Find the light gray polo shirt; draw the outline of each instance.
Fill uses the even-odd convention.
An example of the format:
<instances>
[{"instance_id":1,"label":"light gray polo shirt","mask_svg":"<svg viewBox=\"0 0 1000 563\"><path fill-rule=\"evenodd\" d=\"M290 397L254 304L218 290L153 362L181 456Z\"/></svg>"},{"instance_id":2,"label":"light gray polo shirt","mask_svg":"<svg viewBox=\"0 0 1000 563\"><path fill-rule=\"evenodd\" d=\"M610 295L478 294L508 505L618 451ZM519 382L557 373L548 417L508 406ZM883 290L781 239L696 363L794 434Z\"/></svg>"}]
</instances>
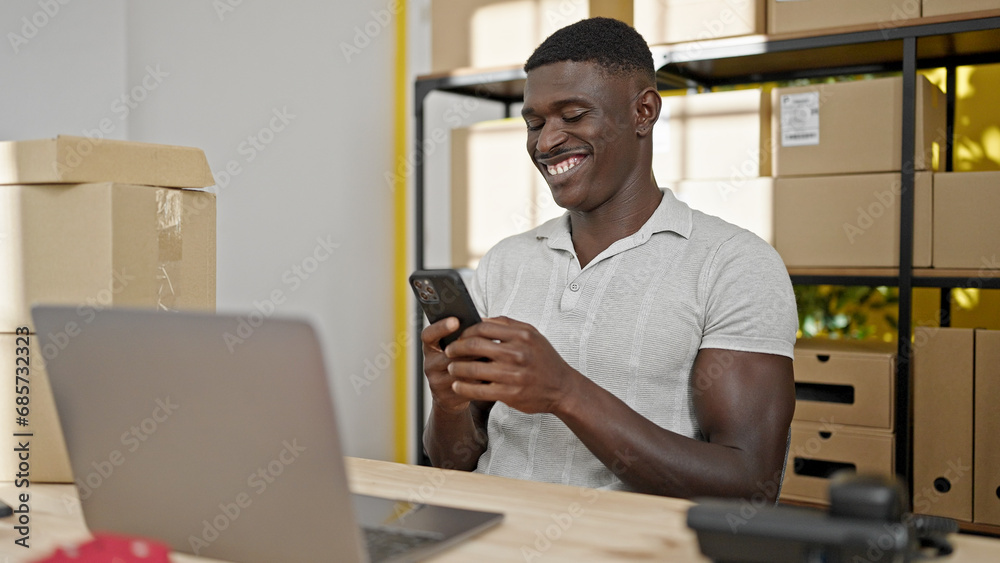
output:
<instances>
[{"instance_id":1,"label":"light gray polo shirt","mask_svg":"<svg viewBox=\"0 0 1000 563\"><path fill-rule=\"evenodd\" d=\"M717 348L792 356L798 319L790 279L777 251L753 233L690 208L665 189L663 199L649 220L634 234L616 242L581 269L570 236L568 214L500 242L485 255L477 269L471 291L483 316L505 316L534 325L569 364L657 425L690 438L703 439L693 409L690 379L694 360L700 348ZM476 472L533 480L601 488L628 489L555 415L526 414L498 402L491 410L488 423L488 448L479 461Z\"/></svg>"}]
</instances>

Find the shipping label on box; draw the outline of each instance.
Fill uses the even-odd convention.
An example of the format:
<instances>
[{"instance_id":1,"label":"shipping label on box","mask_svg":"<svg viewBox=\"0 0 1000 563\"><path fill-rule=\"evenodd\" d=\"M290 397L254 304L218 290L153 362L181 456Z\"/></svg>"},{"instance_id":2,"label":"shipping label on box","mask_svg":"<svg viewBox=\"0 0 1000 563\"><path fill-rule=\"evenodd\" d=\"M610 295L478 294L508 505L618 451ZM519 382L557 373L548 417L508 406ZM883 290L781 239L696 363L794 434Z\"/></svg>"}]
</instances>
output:
<instances>
[{"instance_id":1,"label":"shipping label on box","mask_svg":"<svg viewBox=\"0 0 1000 563\"><path fill-rule=\"evenodd\" d=\"M11 219L0 226L0 332L13 332L16 327L31 326L30 306L37 303L74 305L90 312L113 306L153 308L160 310L214 310L216 277L216 218L215 195L207 192L105 183L100 184L0 186L0 216Z\"/></svg>"},{"instance_id":2,"label":"shipping label on box","mask_svg":"<svg viewBox=\"0 0 1000 563\"><path fill-rule=\"evenodd\" d=\"M817 145L820 143L820 113L819 92L806 92L794 94L784 94L779 96L781 136L780 143L782 147Z\"/></svg>"},{"instance_id":3,"label":"shipping label on box","mask_svg":"<svg viewBox=\"0 0 1000 563\"><path fill-rule=\"evenodd\" d=\"M895 393L895 345L876 342L848 342L815 339L796 342L794 368L796 392L796 404L794 419L799 421L826 422L885 430L894 430Z\"/></svg>"},{"instance_id":4,"label":"shipping label on box","mask_svg":"<svg viewBox=\"0 0 1000 563\"><path fill-rule=\"evenodd\" d=\"M974 331L970 329L917 327L914 332L913 355L913 483L915 512L952 518L968 522L972 520L973 462L973 391Z\"/></svg>"},{"instance_id":5,"label":"shipping label on box","mask_svg":"<svg viewBox=\"0 0 1000 563\"><path fill-rule=\"evenodd\" d=\"M899 247L901 180L899 174L868 174L858 175L775 178L774 245L788 267L898 267ZM915 201L913 263L914 267L929 267L932 262L932 207L933 185L931 172L922 172L915 175L914 197Z\"/></svg>"},{"instance_id":6,"label":"shipping label on box","mask_svg":"<svg viewBox=\"0 0 1000 563\"><path fill-rule=\"evenodd\" d=\"M772 128L774 151L771 159L773 176L787 176L895 172L911 167L916 170L931 170L940 159L946 139L946 102L943 93L923 76L918 76L915 149L913 160L902 164L902 79L898 77L774 89L772 93Z\"/></svg>"}]
</instances>

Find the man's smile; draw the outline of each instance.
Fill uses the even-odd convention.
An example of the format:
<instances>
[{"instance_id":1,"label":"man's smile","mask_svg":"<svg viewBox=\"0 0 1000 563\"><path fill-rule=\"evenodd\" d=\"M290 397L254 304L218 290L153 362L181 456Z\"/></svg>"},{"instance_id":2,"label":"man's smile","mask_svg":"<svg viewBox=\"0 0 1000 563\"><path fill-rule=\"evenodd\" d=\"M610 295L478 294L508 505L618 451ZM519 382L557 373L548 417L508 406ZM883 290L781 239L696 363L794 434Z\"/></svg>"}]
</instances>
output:
<instances>
[{"instance_id":1,"label":"man's smile","mask_svg":"<svg viewBox=\"0 0 1000 563\"><path fill-rule=\"evenodd\" d=\"M583 154L572 154L550 159L537 159L549 176L558 176L566 173L575 168L586 160L589 155ZM548 160L551 162L544 162Z\"/></svg>"}]
</instances>

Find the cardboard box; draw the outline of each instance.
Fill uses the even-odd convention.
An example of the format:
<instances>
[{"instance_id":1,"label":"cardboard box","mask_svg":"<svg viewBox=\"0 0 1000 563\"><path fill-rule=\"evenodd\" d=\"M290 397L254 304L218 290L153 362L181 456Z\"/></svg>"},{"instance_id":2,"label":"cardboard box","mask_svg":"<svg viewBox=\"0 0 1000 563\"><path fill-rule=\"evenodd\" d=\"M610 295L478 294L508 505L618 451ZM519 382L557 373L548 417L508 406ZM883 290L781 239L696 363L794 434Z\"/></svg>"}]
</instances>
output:
<instances>
[{"instance_id":1,"label":"cardboard box","mask_svg":"<svg viewBox=\"0 0 1000 563\"><path fill-rule=\"evenodd\" d=\"M1000 256L1000 223L997 219L997 211L1000 207L1000 172L977 172L939 173L934 176L934 234L933 238L934 266L940 268L995 268L996 261Z\"/></svg>"},{"instance_id":2,"label":"cardboard box","mask_svg":"<svg viewBox=\"0 0 1000 563\"><path fill-rule=\"evenodd\" d=\"M894 27L901 23L921 16L920 0L768 0L767 17L767 33L773 34L793 33L856 25L877 24L879 29Z\"/></svg>"},{"instance_id":3,"label":"cardboard box","mask_svg":"<svg viewBox=\"0 0 1000 563\"><path fill-rule=\"evenodd\" d=\"M546 183L526 152L526 136L523 122L519 118L478 123L469 128L453 129L451 135L451 223L452 263L454 267L475 267L485 252L505 237L529 230L552 218L563 214L564 210L557 206Z\"/></svg>"},{"instance_id":4,"label":"cardboard box","mask_svg":"<svg viewBox=\"0 0 1000 563\"><path fill-rule=\"evenodd\" d=\"M902 77L887 78L774 89L772 95L773 175L778 176L895 172L902 170ZM934 154L942 154L946 137L946 100L944 94L923 76L918 76L916 92L916 133L913 166L914 170L930 170L935 162Z\"/></svg>"},{"instance_id":5,"label":"cardboard box","mask_svg":"<svg viewBox=\"0 0 1000 563\"><path fill-rule=\"evenodd\" d=\"M517 65L523 65L537 46L556 30L586 18L597 16L613 17L631 24L632 3L612 0L431 0L432 57L431 72L436 73L471 67L482 68Z\"/></svg>"},{"instance_id":6,"label":"cardboard box","mask_svg":"<svg viewBox=\"0 0 1000 563\"><path fill-rule=\"evenodd\" d=\"M733 180L719 180L683 181L666 184L680 200L686 203L693 209L721 218L726 221L751 231L769 243L773 245L773 178L748 178Z\"/></svg>"},{"instance_id":7,"label":"cardboard box","mask_svg":"<svg viewBox=\"0 0 1000 563\"><path fill-rule=\"evenodd\" d=\"M0 332L11 333L21 326L31 327L30 306L35 303L79 305L82 316L108 306L127 306L174 310L184 309L215 310L216 272L216 218L215 195L207 192L105 183L92 184L0 186Z\"/></svg>"},{"instance_id":8,"label":"cardboard box","mask_svg":"<svg viewBox=\"0 0 1000 563\"><path fill-rule=\"evenodd\" d=\"M186 188L200 188L212 186L215 182L203 151L196 148L61 135L53 139L0 142L0 184L33 184L111 182L139 185Z\"/></svg>"},{"instance_id":9,"label":"cardboard box","mask_svg":"<svg viewBox=\"0 0 1000 563\"><path fill-rule=\"evenodd\" d=\"M952 518L968 522L972 520L973 462L973 393L974 330L970 329L916 327L914 334L912 379L913 383L913 472L914 510L920 513Z\"/></svg>"},{"instance_id":10,"label":"cardboard box","mask_svg":"<svg viewBox=\"0 0 1000 563\"><path fill-rule=\"evenodd\" d=\"M895 359L896 345L878 342L850 342L814 339L796 342L794 367L796 392L796 404L794 420L839 424L886 430L894 430L895 392Z\"/></svg>"},{"instance_id":11,"label":"cardboard box","mask_svg":"<svg viewBox=\"0 0 1000 563\"><path fill-rule=\"evenodd\" d=\"M44 360L38 345L39 341L34 334L19 336L12 334L0 333L0 366L11 375L9 384L0 387L0 409L3 413L0 423L4 426L0 434L0 481L15 481L20 470L19 453L14 449L27 444L28 454L28 482L51 482L68 483L74 480L50 385L44 367ZM17 397L27 397L27 414L23 417L29 424L22 426L16 422L23 416L16 410L21 407L16 403ZM15 373L15 368L28 367L27 376L23 372ZM16 390L28 391L19 395ZM27 354L23 349L27 341Z\"/></svg>"},{"instance_id":12,"label":"cardboard box","mask_svg":"<svg viewBox=\"0 0 1000 563\"><path fill-rule=\"evenodd\" d=\"M924 17L971 12L991 10L1000 10L1000 0L923 0L922 11Z\"/></svg>"},{"instance_id":13,"label":"cardboard box","mask_svg":"<svg viewBox=\"0 0 1000 563\"><path fill-rule=\"evenodd\" d=\"M736 181L770 175L771 166L770 133L770 98L759 89L745 90L663 97L661 112L653 132L653 172L658 183L685 180L725 179Z\"/></svg>"},{"instance_id":14,"label":"cardboard box","mask_svg":"<svg viewBox=\"0 0 1000 563\"><path fill-rule=\"evenodd\" d=\"M974 522L1000 526L1000 414L995 407L1000 399L1000 331L977 330L975 336L975 390L974 443Z\"/></svg>"},{"instance_id":15,"label":"cardboard box","mask_svg":"<svg viewBox=\"0 0 1000 563\"><path fill-rule=\"evenodd\" d=\"M659 44L709 40L718 38L758 34L764 34L766 30L765 0L634 0L634 26L649 44Z\"/></svg>"},{"instance_id":16,"label":"cardboard box","mask_svg":"<svg viewBox=\"0 0 1000 563\"><path fill-rule=\"evenodd\" d=\"M895 439L893 433L868 430L834 424L821 424L794 421L791 425L791 442L781 494L782 499L821 503L829 503L828 492L830 479L837 471L852 471L860 474L890 477L894 475Z\"/></svg>"},{"instance_id":17,"label":"cardboard box","mask_svg":"<svg viewBox=\"0 0 1000 563\"><path fill-rule=\"evenodd\" d=\"M787 267L898 267L901 182L899 173L862 175L779 178L775 179L774 244ZM928 172L916 173L914 185L915 205L913 263L914 267L929 267L932 262L932 174Z\"/></svg>"}]
</instances>

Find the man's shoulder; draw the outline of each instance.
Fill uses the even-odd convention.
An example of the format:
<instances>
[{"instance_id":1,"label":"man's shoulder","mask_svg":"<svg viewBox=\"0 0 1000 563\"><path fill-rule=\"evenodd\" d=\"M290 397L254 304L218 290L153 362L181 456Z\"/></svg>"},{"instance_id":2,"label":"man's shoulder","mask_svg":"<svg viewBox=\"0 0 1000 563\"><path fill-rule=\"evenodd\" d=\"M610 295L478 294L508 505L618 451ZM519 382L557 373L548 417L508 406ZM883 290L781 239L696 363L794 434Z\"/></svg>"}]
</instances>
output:
<instances>
[{"instance_id":1,"label":"man's shoulder","mask_svg":"<svg viewBox=\"0 0 1000 563\"><path fill-rule=\"evenodd\" d=\"M564 215L552 219L530 230L506 237L498 242L489 250L489 254L500 255L512 253L517 254L546 245L545 240L554 236L561 230L565 220Z\"/></svg>"},{"instance_id":2,"label":"man's shoulder","mask_svg":"<svg viewBox=\"0 0 1000 563\"><path fill-rule=\"evenodd\" d=\"M754 233L747 229L726 221L716 216L692 209L692 227L690 240L700 243L712 248L718 248L723 245L733 245L744 247L773 249L770 244Z\"/></svg>"}]
</instances>

